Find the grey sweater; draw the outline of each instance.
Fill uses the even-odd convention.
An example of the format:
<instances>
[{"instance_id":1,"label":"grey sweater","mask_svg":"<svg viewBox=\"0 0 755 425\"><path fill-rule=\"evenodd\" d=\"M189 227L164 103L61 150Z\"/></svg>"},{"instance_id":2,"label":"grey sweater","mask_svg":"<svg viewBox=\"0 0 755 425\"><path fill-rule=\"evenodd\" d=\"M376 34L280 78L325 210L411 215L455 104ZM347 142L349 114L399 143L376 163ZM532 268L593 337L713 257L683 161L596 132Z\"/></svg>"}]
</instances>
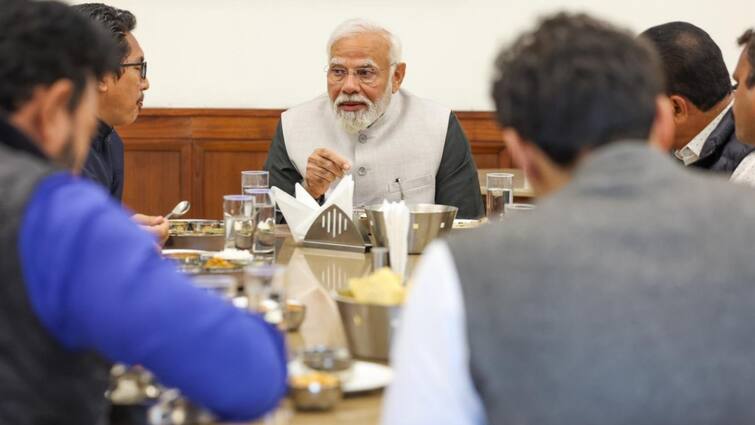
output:
<instances>
[{"instance_id":1,"label":"grey sweater","mask_svg":"<svg viewBox=\"0 0 755 425\"><path fill-rule=\"evenodd\" d=\"M461 279L468 329L471 375L483 402L490 425L726 425L755 423L755 213L755 192L715 177L683 169L663 154L650 149L641 142L621 142L596 150L578 170L573 182L557 194L544 200L533 213L453 237L448 242Z\"/></svg>"}]
</instances>

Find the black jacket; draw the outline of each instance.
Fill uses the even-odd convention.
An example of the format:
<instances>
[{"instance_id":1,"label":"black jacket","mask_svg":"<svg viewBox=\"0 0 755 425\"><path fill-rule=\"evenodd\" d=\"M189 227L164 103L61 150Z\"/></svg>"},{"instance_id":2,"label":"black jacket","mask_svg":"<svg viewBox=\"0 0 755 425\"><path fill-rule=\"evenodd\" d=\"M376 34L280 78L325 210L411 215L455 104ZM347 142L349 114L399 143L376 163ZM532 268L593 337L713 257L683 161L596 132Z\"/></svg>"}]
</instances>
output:
<instances>
[{"instance_id":1,"label":"black jacket","mask_svg":"<svg viewBox=\"0 0 755 425\"><path fill-rule=\"evenodd\" d=\"M94 137L91 146L85 165L82 171L82 175L92 180L101 184L110 194L115 199L120 203L122 199L124 180L124 150L123 141L114 129L102 121L99 121L97 132Z\"/></svg>"},{"instance_id":2,"label":"black jacket","mask_svg":"<svg viewBox=\"0 0 755 425\"><path fill-rule=\"evenodd\" d=\"M737 140L735 132L735 123L732 110L729 110L725 115L722 120L707 139L701 151L699 160L691 165L694 167L706 169L731 175L738 165L746 156L755 150L755 146L745 145Z\"/></svg>"}]
</instances>

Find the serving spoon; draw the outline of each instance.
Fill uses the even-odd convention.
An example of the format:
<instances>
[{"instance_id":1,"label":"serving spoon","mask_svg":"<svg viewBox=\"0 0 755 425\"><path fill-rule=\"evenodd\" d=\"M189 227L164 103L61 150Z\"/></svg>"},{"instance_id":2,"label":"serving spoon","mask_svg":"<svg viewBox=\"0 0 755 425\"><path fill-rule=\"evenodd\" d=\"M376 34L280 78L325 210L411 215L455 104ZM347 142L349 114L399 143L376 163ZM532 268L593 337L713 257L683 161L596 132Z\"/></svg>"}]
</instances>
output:
<instances>
[{"instance_id":1,"label":"serving spoon","mask_svg":"<svg viewBox=\"0 0 755 425\"><path fill-rule=\"evenodd\" d=\"M173 217L178 217L182 216L188 212L191 206L190 202L186 200L183 200L176 205L171 212L163 217L167 220Z\"/></svg>"}]
</instances>

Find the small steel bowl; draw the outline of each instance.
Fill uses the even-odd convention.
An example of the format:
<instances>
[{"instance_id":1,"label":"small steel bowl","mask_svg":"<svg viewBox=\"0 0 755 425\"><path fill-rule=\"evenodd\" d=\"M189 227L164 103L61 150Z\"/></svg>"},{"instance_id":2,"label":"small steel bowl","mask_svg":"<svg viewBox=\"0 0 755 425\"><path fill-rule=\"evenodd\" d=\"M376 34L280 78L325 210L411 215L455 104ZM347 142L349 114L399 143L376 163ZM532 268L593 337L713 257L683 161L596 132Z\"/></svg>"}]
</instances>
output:
<instances>
[{"instance_id":1,"label":"small steel bowl","mask_svg":"<svg viewBox=\"0 0 755 425\"><path fill-rule=\"evenodd\" d=\"M304 321L306 314L306 306L302 303L296 300L292 299L288 299L286 303L286 315L285 319L286 327L287 331L292 332L297 331Z\"/></svg>"},{"instance_id":2,"label":"small steel bowl","mask_svg":"<svg viewBox=\"0 0 755 425\"><path fill-rule=\"evenodd\" d=\"M302 362L308 367L317 371L332 372L339 372L347 370L351 367L352 363L351 356L346 348L334 348L323 346L316 346L305 350L302 354Z\"/></svg>"},{"instance_id":3,"label":"small steel bowl","mask_svg":"<svg viewBox=\"0 0 755 425\"><path fill-rule=\"evenodd\" d=\"M317 373L318 375L327 377L329 382L325 382L321 380L308 380L306 376L294 377L289 381L289 389L290 396L296 408L300 410L312 410L323 411L332 409L342 398L341 382L338 378L332 375Z\"/></svg>"}]
</instances>

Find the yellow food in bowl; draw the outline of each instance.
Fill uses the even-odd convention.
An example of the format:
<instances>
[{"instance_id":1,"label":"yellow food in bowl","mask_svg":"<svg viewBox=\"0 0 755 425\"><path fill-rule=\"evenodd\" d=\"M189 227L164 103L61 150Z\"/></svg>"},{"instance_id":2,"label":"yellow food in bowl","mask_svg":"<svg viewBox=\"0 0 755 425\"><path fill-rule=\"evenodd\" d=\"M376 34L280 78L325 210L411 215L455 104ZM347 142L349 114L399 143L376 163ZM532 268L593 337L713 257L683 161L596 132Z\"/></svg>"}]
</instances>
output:
<instances>
[{"instance_id":1,"label":"yellow food in bowl","mask_svg":"<svg viewBox=\"0 0 755 425\"><path fill-rule=\"evenodd\" d=\"M339 386L340 382L338 378L331 374L319 372L313 372L302 375L290 377L290 386L294 388L305 388L312 384L318 384L324 387L330 388Z\"/></svg>"},{"instance_id":2,"label":"yellow food in bowl","mask_svg":"<svg viewBox=\"0 0 755 425\"><path fill-rule=\"evenodd\" d=\"M349 286L350 294L358 303L369 304L387 305L390 306L403 304L406 293L406 289L402 284L402 279L389 268L384 267L367 276L360 278L353 278L349 280Z\"/></svg>"}]
</instances>

